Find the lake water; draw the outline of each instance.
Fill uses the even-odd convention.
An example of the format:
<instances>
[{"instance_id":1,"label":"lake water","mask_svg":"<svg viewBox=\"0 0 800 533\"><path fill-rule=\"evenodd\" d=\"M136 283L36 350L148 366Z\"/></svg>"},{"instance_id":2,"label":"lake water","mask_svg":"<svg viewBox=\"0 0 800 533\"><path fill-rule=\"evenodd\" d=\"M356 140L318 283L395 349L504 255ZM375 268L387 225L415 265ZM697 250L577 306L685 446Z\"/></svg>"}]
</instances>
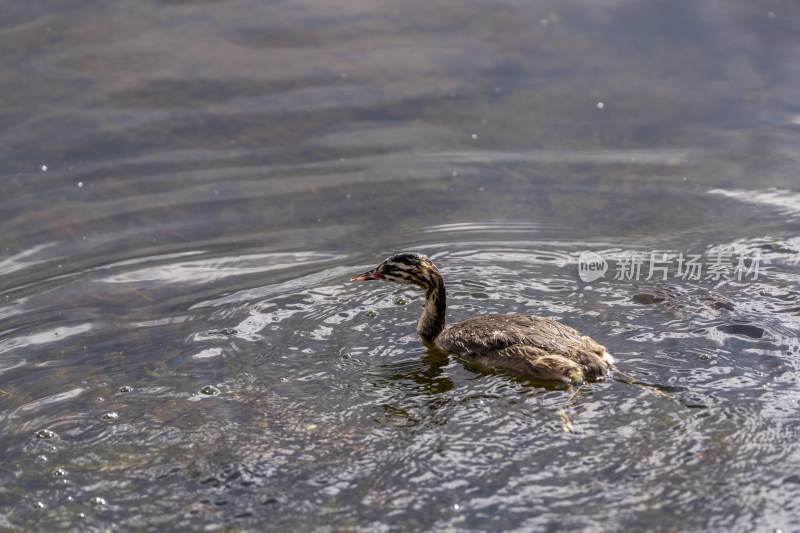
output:
<instances>
[{"instance_id":1,"label":"lake water","mask_svg":"<svg viewBox=\"0 0 800 533\"><path fill-rule=\"evenodd\" d=\"M106 2L7 2L0 15L0 436L0 529L31 531L204 530L299 531L798 531L800 519L800 8L789 2L516 1L296 2L157 0ZM413 330L423 302L419 291L385 283L349 283L350 278L399 250L425 252L437 263L448 285L449 323L490 311L551 316L595 338L615 355L618 370L603 381L566 389L468 365L425 348ZM607 272L588 282L589 265Z\"/></svg>"}]
</instances>

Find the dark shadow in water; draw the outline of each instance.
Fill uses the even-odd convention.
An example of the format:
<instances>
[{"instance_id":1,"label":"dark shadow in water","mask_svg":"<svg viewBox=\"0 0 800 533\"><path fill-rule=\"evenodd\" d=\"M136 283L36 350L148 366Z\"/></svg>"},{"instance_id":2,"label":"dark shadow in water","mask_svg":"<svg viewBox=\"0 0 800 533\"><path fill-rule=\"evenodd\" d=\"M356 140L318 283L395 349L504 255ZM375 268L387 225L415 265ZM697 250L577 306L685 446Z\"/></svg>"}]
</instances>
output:
<instances>
[{"instance_id":1,"label":"dark shadow in water","mask_svg":"<svg viewBox=\"0 0 800 533\"><path fill-rule=\"evenodd\" d=\"M476 378L495 375L501 376L526 387L537 388L543 388L550 391L557 390L567 390L572 386L557 382L536 379L493 368L480 365L461 359L456 355L452 356L467 369L476 374ZM446 362L450 355L433 344L434 343L425 342L428 352L427 359L440 358Z\"/></svg>"},{"instance_id":2,"label":"dark shadow in water","mask_svg":"<svg viewBox=\"0 0 800 533\"><path fill-rule=\"evenodd\" d=\"M425 355L417 361L401 361L385 364L380 367L383 371L380 376L390 381L410 382L415 392L433 395L438 395L452 390L454 386L452 379L443 375L443 369L449 362L448 354L433 346L429 346Z\"/></svg>"},{"instance_id":3,"label":"dark shadow in water","mask_svg":"<svg viewBox=\"0 0 800 533\"><path fill-rule=\"evenodd\" d=\"M470 362L455 358L467 369L475 374L475 379L482 379L491 376L500 376L512 382L528 388L538 388L550 391L567 391L572 387L572 383L568 385L558 382L541 380L519 375L506 371L480 365Z\"/></svg>"},{"instance_id":4,"label":"dark shadow in water","mask_svg":"<svg viewBox=\"0 0 800 533\"><path fill-rule=\"evenodd\" d=\"M664 385L660 384L637 380L633 380L628 379L628 376L624 375L621 377L614 375L610 377L610 379L617 382L626 384L639 386L647 388L651 388L664 393L670 393L685 392L689 390L689 389L685 387Z\"/></svg>"}]
</instances>

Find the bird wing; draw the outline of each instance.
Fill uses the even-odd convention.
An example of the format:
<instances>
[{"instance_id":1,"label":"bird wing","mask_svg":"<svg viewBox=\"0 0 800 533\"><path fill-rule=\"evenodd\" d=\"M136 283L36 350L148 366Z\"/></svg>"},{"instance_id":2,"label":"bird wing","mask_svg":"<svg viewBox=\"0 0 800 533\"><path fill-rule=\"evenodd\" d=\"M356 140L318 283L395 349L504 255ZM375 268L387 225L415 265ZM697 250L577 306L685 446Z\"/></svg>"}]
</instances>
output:
<instances>
[{"instance_id":1,"label":"bird wing","mask_svg":"<svg viewBox=\"0 0 800 533\"><path fill-rule=\"evenodd\" d=\"M472 318L459 323L445 330L437 340L437 344L443 349L452 353L459 352L481 353L494 352L515 345L527 345L551 352L560 352L572 346L582 345L584 337L574 329L548 318L526 315L505 315L495 314Z\"/></svg>"},{"instance_id":2,"label":"bird wing","mask_svg":"<svg viewBox=\"0 0 800 533\"><path fill-rule=\"evenodd\" d=\"M554 379L567 382L574 380L580 375L592 379L602 377L611 361L604 347L570 327L547 318L527 315L487 315L466 320L449 328L437 338L436 343L439 347L468 361L482 365L505 369L541 379Z\"/></svg>"}]
</instances>

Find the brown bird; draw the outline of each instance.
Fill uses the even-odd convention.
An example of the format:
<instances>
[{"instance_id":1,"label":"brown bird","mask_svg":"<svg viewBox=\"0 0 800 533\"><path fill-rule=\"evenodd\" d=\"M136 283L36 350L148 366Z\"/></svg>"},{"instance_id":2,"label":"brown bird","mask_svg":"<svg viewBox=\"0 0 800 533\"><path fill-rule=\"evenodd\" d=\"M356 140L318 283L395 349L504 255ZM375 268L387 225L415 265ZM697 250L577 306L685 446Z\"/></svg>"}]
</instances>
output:
<instances>
[{"instance_id":1,"label":"brown bird","mask_svg":"<svg viewBox=\"0 0 800 533\"><path fill-rule=\"evenodd\" d=\"M436 266L424 254L404 252L391 256L373 269L354 277L350 281L384 280L402 284L413 284L422 288L426 299L423 313L417 325L417 332L427 344L431 344L470 363L506 370L541 380L558 381L564 383L581 382L585 379L603 379L614 360L602 345L572 328L551 319L527 315L492 314L471 318L445 329L446 296L444 281Z\"/></svg>"}]
</instances>

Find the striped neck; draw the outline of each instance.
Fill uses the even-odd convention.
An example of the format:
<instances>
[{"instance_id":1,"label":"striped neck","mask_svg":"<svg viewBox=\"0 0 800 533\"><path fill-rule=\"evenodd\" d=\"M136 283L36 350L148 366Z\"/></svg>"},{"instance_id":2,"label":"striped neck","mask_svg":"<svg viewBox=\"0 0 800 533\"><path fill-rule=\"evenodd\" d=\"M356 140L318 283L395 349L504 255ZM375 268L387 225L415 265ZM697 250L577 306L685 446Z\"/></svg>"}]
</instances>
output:
<instances>
[{"instance_id":1,"label":"striped neck","mask_svg":"<svg viewBox=\"0 0 800 533\"><path fill-rule=\"evenodd\" d=\"M446 303L446 295L444 282L437 271L434 276L430 276L429 281L423 288L426 300L423 313L417 325L417 332L425 341L433 341L444 329L445 325Z\"/></svg>"}]
</instances>

